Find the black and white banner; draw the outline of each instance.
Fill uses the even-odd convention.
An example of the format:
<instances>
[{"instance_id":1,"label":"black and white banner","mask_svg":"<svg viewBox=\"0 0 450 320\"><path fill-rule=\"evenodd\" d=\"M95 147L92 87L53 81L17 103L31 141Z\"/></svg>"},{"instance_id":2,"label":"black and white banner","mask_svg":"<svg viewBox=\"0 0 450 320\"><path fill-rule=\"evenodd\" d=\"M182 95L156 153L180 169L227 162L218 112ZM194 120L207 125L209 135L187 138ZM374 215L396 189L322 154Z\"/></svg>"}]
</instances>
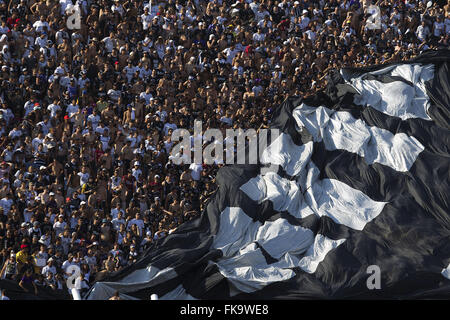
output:
<instances>
[{"instance_id":1,"label":"black and white banner","mask_svg":"<svg viewBox=\"0 0 450 320\"><path fill-rule=\"evenodd\" d=\"M94 285L85 299L108 299L117 289L124 299L148 299L152 293L164 299L361 299L450 298L450 153L450 51L429 51L412 61L396 64L359 69L339 70L329 75L329 86L325 91L308 98L292 97L276 108L271 125L282 132L263 152L259 165L235 165L222 167L216 178L219 188L210 200L201 218L186 223L151 247L137 263ZM378 270L379 283L375 288L368 286L368 270Z\"/></svg>"}]
</instances>

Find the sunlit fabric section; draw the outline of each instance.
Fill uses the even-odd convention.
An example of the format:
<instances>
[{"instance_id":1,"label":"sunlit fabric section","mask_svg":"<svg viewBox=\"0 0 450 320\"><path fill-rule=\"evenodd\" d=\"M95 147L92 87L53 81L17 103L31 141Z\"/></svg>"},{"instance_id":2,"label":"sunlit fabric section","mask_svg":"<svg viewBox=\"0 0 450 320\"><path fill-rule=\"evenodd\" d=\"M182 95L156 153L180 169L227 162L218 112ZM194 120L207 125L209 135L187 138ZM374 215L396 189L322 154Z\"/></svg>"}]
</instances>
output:
<instances>
[{"instance_id":1,"label":"sunlit fabric section","mask_svg":"<svg viewBox=\"0 0 450 320\"><path fill-rule=\"evenodd\" d=\"M361 119L356 119L348 112L336 112L324 107L313 108L303 104L294 110L293 115L296 120L299 127L305 127L313 137L315 142L323 141L327 150L331 150L342 149L360 155L368 164L379 163L390 167L397 171L408 171L419 155L424 149L423 145L414 137L410 137L403 133L393 134L386 130L375 127L369 127Z\"/></svg>"},{"instance_id":2,"label":"sunlit fabric section","mask_svg":"<svg viewBox=\"0 0 450 320\"><path fill-rule=\"evenodd\" d=\"M431 104L426 91L425 83L433 78L434 74L434 65L406 64L392 66L364 74L359 77L348 79L348 83L355 88L358 92L354 100L355 104L365 106L369 106L379 111L391 116L398 117L404 120L412 118L420 118L426 120L432 120L427 113Z\"/></svg>"}]
</instances>

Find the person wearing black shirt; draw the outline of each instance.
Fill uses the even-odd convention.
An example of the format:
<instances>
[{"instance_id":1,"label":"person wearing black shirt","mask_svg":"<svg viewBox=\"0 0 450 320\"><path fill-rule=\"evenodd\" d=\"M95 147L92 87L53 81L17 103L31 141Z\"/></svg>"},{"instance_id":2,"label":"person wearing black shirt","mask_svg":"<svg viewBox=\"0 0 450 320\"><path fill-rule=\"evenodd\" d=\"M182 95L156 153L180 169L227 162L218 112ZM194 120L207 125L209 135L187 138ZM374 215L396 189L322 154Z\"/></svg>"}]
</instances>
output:
<instances>
[{"instance_id":1,"label":"person wearing black shirt","mask_svg":"<svg viewBox=\"0 0 450 320\"><path fill-rule=\"evenodd\" d=\"M243 9L239 10L239 14L241 18L242 21L247 21L249 22L254 19L254 14L253 10L252 10L247 2L245 2L244 7Z\"/></svg>"},{"instance_id":2,"label":"person wearing black shirt","mask_svg":"<svg viewBox=\"0 0 450 320\"><path fill-rule=\"evenodd\" d=\"M69 207L70 211L72 211L79 208L81 201L78 197L78 192L74 192L72 198L69 203Z\"/></svg>"},{"instance_id":3,"label":"person wearing black shirt","mask_svg":"<svg viewBox=\"0 0 450 320\"><path fill-rule=\"evenodd\" d=\"M12 230L8 230L6 231L6 235L1 241L1 249L7 249L14 248L16 245L17 239Z\"/></svg>"}]
</instances>

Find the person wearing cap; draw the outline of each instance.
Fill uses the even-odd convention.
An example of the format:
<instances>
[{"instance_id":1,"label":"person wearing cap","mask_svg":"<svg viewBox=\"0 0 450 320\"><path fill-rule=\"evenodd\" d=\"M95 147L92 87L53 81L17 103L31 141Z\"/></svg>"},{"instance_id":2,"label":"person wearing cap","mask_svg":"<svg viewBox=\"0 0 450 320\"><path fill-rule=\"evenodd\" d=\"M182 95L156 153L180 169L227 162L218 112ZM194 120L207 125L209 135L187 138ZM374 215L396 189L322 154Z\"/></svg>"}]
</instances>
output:
<instances>
[{"instance_id":1,"label":"person wearing cap","mask_svg":"<svg viewBox=\"0 0 450 320\"><path fill-rule=\"evenodd\" d=\"M26 266L29 266L29 262L31 257L30 254L30 250L29 246L24 240L20 246L20 251L16 253L16 258L18 274L22 274Z\"/></svg>"},{"instance_id":2,"label":"person wearing cap","mask_svg":"<svg viewBox=\"0 0 450 320\"><path fill-rule=\"evenodd\" d=\"M153 241L152 233L149 229L145 234L145 236L142 241L140 245L141 249L144 251L148 249L152 243Z\"/></svg>"},{"instance_id":3,"label":"person wearing cap","mask_svg":"<svg viewBox=\"0 0 450 320\"><path fill-rule=\"evenodd\" d=\"M76 265L74 261L74 257L72 253L68 253L67 255L67 259L63 262L61 268L63 271L66 277L67 277L71 274L68 274L68 270L69 266L74 265Z\"/></svg>"},{"instance_id":4,"label":"person wearing cap","mask_svg":"<svg viewBox=\"0 0 450 320\"><path fill-rule=\"evenodd\" d=\"M40 223L38 221L34 221L31 228L28 229L28 234L31 238L35 236L38 236L40 238L42 234L42 232L40 228Z\"/></svg>"},{"instance_id":5,"label":"person wearing cap","mask_svg":"<svg viewBox=\"0 0 450 320\"><path fill-rule=\"evenodd\" d=\"M142 172L142 170L140 168L140 163L139 161L135 161L134 164L134 166L132 170L132 173L133 177L137 180L135 181L139 181L139 177L141 176Z\"/></svg>"},{"instance_id":6,"label":"person wearing cap","mask_svg":"<svg viewBox=\"0 0 450 320\"><path fill-rule=\"evenodd\" d=\"M130 244L130 251L128 253L128 258L127 256L128 264L132 264L132 263L136 262L138 255L139 254L137 250L136 251L136 247L133 243L131 246Z\"/></svg>"},{"instance_id":7,"label":"person wearing cap","mask_svg":"<svg viewBox=\"0 0 450 320\"><path fill-rule=\"evenodd\" d=\"M53 225L53 229L55 233L56 236L59 237L59 235L63 233L64 230L67 225L67 224L64 219L64 216L61 214L59 214L57 218L58 219Z\"/></svg>"},{"instance_id":8,"label":"person wearing cap","mask_svg":"<svg viewBox=\"0 0 450 320\"><path fill-rule=\"evenodd\" d=\"M29 235L28 228L27 228L28 226L26 222L22 222L24 223L21 223L21 228L19 229L19 233L22 238L24 237L28 237Z\"/></svg>"},{"instance_id":9,"label":"person wearing cap","mask_svg":"<svg viewBox=\"0 0 450 320\"><path fill-rule=\"evenodd\" d=\"M47 259L47 263L46 264L42 269L41 274L45 277L49 276L48 275L48 273L53 273L51 274L56 275L57 271L57 270L54 264L54 259L51 257Z\"/></svg>"}]
</instances>

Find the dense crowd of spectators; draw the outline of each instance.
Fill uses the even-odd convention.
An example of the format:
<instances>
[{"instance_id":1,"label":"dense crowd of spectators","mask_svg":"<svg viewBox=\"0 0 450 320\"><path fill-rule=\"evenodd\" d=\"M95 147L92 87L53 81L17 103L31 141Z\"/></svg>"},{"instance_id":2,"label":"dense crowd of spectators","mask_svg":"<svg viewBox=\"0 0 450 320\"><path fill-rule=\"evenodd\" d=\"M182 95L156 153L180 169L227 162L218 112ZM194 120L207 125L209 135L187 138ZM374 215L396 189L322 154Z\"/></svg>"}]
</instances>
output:
<instances>
[{"instance_id":1,"label":"dense crowd of spectators","mask_svg":"<svg viewBox=\"0 0 450 320\"><path fill-rule=\"evenodd\" d=\"M412 58L425 50L449 46L450 22L450 1L363 1L347 0L315 1L259 0L170 0L151 4L141 0L80 0L0 0L0 109L0 257L1 277L16 280L25 291L38 293L40 287L65 290L68 266L75 264L81 268L83 288L135 261L152 242L165 236L182 223L199 215L207 198L215 189L214 177L219 165L174 165L169 158L172 146L171 133L178 128L192 130L194 120L203 120L203 128L261 128L269 125L272 108L291 95L308 96L327 85L327 70L399 61ZM81 19L78 29L76 17L79 12Z\"/></svg>"}]
</instances>

